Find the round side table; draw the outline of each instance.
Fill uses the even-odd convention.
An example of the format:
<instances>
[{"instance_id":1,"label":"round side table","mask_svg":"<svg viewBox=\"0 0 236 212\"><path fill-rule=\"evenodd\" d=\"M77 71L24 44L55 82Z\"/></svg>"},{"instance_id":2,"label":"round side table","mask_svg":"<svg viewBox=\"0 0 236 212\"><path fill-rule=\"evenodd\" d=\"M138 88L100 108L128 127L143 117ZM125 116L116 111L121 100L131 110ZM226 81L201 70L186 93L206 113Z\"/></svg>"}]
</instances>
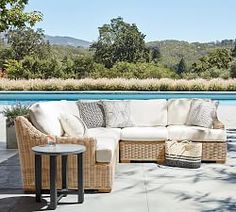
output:
<instances>
[{"instance_id":1,"label":"round side table","mask_svg":"<svg viewBox=\"0 0 236 212\"><path fill-rule=\"evenodd\" d=\"M77 175L78 189L76 192L78 195L78 203L83 203L84 199L83 176L83 154L86 150L85 146L81 145L71 144L58 144L54 145L42 145L33 147L32 150L35 154L35 183L36 201L40 203L42 196L43 192L42 187L42 155L48 155L50 158L50 202L49 209L56 209L58 203L60 199L68 194L76 194L74 191L68 189L68 183L67 163L68 155L73 155L71 154L77 155L77 168L78 166ZM57 156L62 156L62 165L62 189L57 191L56 184L57 159L57 158Z\"/></svg>"}]
</instances>

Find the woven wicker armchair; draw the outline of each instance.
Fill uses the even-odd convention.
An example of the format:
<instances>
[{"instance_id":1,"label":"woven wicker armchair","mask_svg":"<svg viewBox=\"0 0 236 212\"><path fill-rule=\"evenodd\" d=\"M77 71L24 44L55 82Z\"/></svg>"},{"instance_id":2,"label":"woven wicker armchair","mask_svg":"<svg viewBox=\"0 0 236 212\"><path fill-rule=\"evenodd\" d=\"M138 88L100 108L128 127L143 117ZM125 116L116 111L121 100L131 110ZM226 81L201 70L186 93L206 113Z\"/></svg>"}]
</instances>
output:
<instances>
[{"instance_id":1,"label":"woven wicker armchair","mask_svg":"<svg viewBox=\"0 0 236 212\"><path fill-rule=\"evenodd\" d=\"M80 138L58 137L57 140L58 143L81 144L86 147L84 162L84 185L85 189L94 190L101 192L110 192L112 188L113 181L116 161L116 154L111 163L97 163L95 160L95 156L96 140L92 138ZM45 144L47 143L47 138L45 134L36 129L26 117L21 116L17 117L15 122L17 138L21 168L22 179L23 183L23 188L25 192L33 192L35 189L34 159L34 155L31 149L33 146ZM77 187L77 183L76 176L77 164L75 156L69 156L68 171L68 187L72 189ZM49 161L47 156L43 156L42 165L42 189L49 189ZM58 171L57 181L57 187L61 189L61 179L60 172ZM58 157L58 169L59 171L61 168L60 157Z\"/></svg>"}]
</instances>

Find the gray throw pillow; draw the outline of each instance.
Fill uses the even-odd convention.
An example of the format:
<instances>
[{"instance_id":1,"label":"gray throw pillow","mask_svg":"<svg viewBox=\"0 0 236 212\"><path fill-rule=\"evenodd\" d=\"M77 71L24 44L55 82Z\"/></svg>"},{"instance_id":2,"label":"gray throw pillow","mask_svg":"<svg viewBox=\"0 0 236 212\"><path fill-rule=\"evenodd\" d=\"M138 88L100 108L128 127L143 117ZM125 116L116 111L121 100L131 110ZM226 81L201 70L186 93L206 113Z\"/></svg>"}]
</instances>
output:
<instances>
[{"instance_id":1,"label":"gray throw pillow","mask_svg":"<svg viewBox=\"0 0 236 212\"><path fill-rule=\"evenodd\" d=\"M130 109L130 102L128 101L123 100L121 101L103 101L104 110L105 112L106 122L106 126L109 127L120 127L120 128L132 126L133 125L131 120Z\"/></svg>"},{"instance_id":2,"label":"gray throw pillow","mask_svg":"<svg viewBox=\"0 0 236 212\"><path fill-rule=\"evenodd\" d=\"M106 125L104 111L103 105L102 105L100 101L86 102L79 101L78 104L80 115L81 119L83 120L87 127L88 128L90 128L105 127Z\"/></svg>"},{"instance_id":3,"label":"gray throw pillow","mask_svg":"<svg viewBox=\"0 0 236 212\"><path fill-rule=\"evenodd\" d=\"M209 100L197 99L193 99L191 105L190 110L188 115L188 119L186 124L189 125L200 126L208 128L212 128L214 120L217 118L217 113L216 115L217 110L218 102L213 101Z\"/></svg>"}]
</instances>

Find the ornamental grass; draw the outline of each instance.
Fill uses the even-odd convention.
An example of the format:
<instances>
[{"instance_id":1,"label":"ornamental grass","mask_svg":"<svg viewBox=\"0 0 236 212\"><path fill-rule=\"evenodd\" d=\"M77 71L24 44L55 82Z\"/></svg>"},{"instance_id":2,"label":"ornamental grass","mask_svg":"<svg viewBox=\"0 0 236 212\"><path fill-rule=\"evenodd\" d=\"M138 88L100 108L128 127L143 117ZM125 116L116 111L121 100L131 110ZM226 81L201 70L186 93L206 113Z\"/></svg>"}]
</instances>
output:
<instances>
[{"instance_id":1,"label":"ornamental grass","mask_svg":"<svg viewBox=\"0 0 236 212\"><path fill-rule=\"evenodd\" d=\"M87 78L78 80L74 79L51 79L45 80L41 79L21 80L12 80L4 78L0 80L0 90L5 91L87 91L91 90L112 91L236 91L236 79L231 79L227 80L221 79L213 79L209 80L203 79L195 79L191 80L181 79L178 80L165 78L159 79L126 79L120 78L106 79L108 78L93 79Z\"/></svg>"}]
</instances>

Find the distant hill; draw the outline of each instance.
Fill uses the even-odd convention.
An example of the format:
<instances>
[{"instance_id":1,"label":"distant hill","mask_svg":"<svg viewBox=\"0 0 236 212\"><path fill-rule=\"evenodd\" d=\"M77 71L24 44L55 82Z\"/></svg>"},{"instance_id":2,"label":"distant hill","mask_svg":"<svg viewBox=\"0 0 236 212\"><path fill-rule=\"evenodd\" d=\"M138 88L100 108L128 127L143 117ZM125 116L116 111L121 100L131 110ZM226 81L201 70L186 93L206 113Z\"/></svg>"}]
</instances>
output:
<instances>
[{"instance_id":1,"label":"distant hill","mask_svg":"<svg viewBox=\"0 0 236 212\"><path fill-rule=\"evenodd\" d=\"M79 47L88 48L91 44L92 43L84 40L78 39L72 37L62 36L55 36L45 35L45 39L49 41L51 45L52 44L67 46Z\"/></svg>"},{"instance_id":2,"label":"distant hill","mask_svg":"<svg viewBox=\"0 0 236 212\"><path fill-rule=\"evenodd\" d=\"M235 43L235 40L231 39L227 39L221 41L204 43L196 42L190 43L185 41L173 40L168 40L158 41L148 42L146 46L159 47L162 56L161 61L162 64L169 66L173 66L177 64L183 56L185 60L188 66L189 66L199 58L206 55L209 52L217 48L221 48L232 49Z\"/></svg>"}]
</instances>

